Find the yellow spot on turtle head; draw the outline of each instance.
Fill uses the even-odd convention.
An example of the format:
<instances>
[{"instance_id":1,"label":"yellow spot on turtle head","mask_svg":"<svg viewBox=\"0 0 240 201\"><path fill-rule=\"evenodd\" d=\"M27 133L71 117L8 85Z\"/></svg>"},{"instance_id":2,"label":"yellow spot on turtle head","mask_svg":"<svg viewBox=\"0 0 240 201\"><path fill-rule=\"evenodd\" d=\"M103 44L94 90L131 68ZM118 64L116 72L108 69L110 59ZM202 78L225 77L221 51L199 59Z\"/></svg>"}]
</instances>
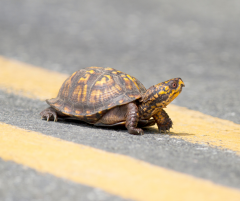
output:
<instances>
[{"instance_id":1,"label":"yellow spot on turtle head","mask_svg":"<svg viewBox=\"0 0 240 201\"><path fill-rule=\"evenodd\" d=\"M157 108L158 107L162 107L163 105L163 103L156 103Z\"/></svg>"}]
</instances>

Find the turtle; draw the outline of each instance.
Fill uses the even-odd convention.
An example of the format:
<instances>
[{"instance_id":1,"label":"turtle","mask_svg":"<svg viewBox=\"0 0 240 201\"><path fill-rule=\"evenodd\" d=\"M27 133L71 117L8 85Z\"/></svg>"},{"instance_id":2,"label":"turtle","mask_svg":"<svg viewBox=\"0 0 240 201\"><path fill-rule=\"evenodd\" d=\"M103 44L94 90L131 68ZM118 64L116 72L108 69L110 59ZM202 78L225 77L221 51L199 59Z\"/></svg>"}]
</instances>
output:
<instances>
[{"instance_id":1,"label":"turtle","mask_svg":"<svg viewBox=\"0 0 240 201\"><path fill-rule=\"evenodd\" d=\"M185 85L181 78L174 78L154 85L147 89L144 86L138 79L125 73L110 67L97 67L93 66L82 69L75 72L63 83L56 98L48 99L45 101L51 106L47 108L40 113L42 119L58 121L58 117L64 118L69 117L74 118L96 126L113 126L124 125L130 134L141 135L145 134L144 133L141 127L157 125L160 133L168 131L172 128L173 123L164 109L171 102L181 93L182 89Z\"/></svg>"}]
</instances>

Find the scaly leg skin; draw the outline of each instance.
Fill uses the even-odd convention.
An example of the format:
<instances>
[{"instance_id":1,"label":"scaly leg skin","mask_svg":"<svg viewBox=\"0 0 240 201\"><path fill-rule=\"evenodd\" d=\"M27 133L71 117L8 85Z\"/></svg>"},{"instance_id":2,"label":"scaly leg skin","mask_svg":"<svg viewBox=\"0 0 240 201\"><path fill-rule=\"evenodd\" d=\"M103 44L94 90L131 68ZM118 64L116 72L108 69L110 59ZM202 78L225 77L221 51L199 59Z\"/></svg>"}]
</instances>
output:
<instances>
[{"instance_id":1,"label":"scaly leg skin","mask_svg":"<svg viewBox=\"0 0 240 201\"><path fill-rule=\"evenodd\" d=\"M138 108L135 103L129 103L127 106L126 122L125 127L129 130L127 131L131 134L139 135L143 135L144 133L142 129L138 128L137 127L138 122L139 118Z\"/></svg>"},{"instance_id":2,"label":"scaly leg skin","mask_svg":"<svg viewBox=\"0 0 240 201\"><path fill-rule=\"evenodd\" d=\"M169 117L167 113L162 109L163 110L161 110L156 114L152 117L155 119L155 120L158 126L158 127L160 134L162 130L163 131L166 133L167 130L169 132L172 127L173 124L171 119Z\"/></svg>"},{"instance_id":3,"label":"scaly leg skin","mask_svg":"<svg viewBox=\"0 0 240 201\"><path fill-rule=\"evenodd\" d=\"M47 119L47 121L52 120L54 120L54 122L58 120L57 115L57 114L56 110L51 107L50 107L48 108L47 108L40 113L41 117L41 119Z\"/></svg>"}]
</instances>

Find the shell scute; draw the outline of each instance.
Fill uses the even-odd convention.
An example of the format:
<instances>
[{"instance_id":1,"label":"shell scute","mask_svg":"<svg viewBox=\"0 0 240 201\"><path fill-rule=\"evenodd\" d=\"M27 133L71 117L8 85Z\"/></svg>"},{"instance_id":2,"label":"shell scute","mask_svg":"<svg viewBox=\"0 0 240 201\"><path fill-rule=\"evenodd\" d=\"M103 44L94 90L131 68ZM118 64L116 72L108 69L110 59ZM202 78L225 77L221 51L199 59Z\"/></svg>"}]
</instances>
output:
<instances>
[{"instance_id":1,"label":"shell scute","mask_svg":"<svg viewBox=\"0 0 240 201\"><path fill-rule=\"evenodd\" d=\"M54 108L59 111L70 116L73 116L81 120L85 121L89 123L94 123L106 113L110 109L117 106L121 105L126 104L142 97L142 95L146 90L142 83L135 78L122 72L109 67L108 68L98 67L89 67L75 72L64 82L61 88L57 97L53 99L47 100L47 103Z\"/></svg>"}]
</instances>

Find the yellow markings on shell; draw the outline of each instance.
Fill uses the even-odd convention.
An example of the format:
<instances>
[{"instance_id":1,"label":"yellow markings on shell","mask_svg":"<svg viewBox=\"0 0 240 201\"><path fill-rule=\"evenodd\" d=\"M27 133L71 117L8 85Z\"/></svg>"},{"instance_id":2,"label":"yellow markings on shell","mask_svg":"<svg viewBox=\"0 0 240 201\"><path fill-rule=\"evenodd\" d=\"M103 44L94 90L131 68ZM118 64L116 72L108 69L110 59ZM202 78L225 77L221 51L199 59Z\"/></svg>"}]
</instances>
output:
<instances>
[{"instance_id":1,"label":"yellow markings on shell","mask_svg":"<svg viewBox=\"0 0 240 201\"><path fill-rule=\"evenodd\" d=\"M81 114L81 111L79 110L75 110L76 115L77 114Z\"/></svg>"},{"instance_id":2,"label":"yellow markings on shell","mask_svg":"<svg viewBox=\"0 0 240 201\"><path fill-rule=\"evenodd\" d=\"M83 91L82 96L83 94L82 98L82 102L85 102L86 101L87 91L87 87L89 86L85 85L84 84Z\"/></svg>"},{"instance_id":3,"label":"yellow markings on shell","mask_svg":"<svg viewBox=\"0 0 240 201\"><path fill-rule=\"evenodd\" d=\"M106 70L115 70L112 68L108 67L106 68L104 69Z\"/></svg>"},{"instance_id":4,"label":"yellow markings on shell","mask_svg":"<svg viewBox=\"0 0 240 201\"><path fill-rule=\"evenodd\" d=\"M138 90L139 89L140 90L139 86L137 84L135 79L129 75L126 76L134 83Z\"/></svg>"},{"instance_id":5,"label":"yellow markings on shell","mask_svg":"<svg viewBox=\"0 0 240 201\"><path fill-rule=\"evenodd\" d=\"M134 99L140 98L140 95L136 94L129 94L127 95L131 98L136 98Z\"/></svg>"},{"instance_id":6,"label":"yellow markings on shell","mask_svg":"<svg viewBox=\"0 0 240 201\"><path fill-rule=\"evenodd\" d=\"M131 91L132 90L133 90L131 81L127 78L126 77L122 78L124 79L126 88Z\"/></svg>"},{"instance_id":7,"label":"yellow markings on shell","mask_svg":"<svg viewBox=\"0 0 240 201\"><path fill-rule=\"evenodd\" d=\"M67 106L64 107L64 112L70 113L71 112L71 108L70 108Z\"/></svg>"},{"instance_id":8,"label":"yellow markings on shell","mask_svg":"<svg viewBox=\"0 0 240 201\"><path fill-rule=\"evenodd\" d=\"M109 78L108 79L108 81L105 79L105 83L109 86L113 85L114 84L114 80L111 75L104 75L105 78Z\"/></svg>"},{"instance_id":9,"label":"yellow markings on shell","mask_svg":"<svg viewBox=\"0 0 240 201\"><path fill-rule=\"evenodd\" d=\"M111 91L115 96L115 94L119 94L119 90L117 90L116 85L115 85L111 87Z\"/></svg>"},{"instance_id":10,"label":"yellow markings on shell","mask_svg":"<svg viewBox=\"0 0 240 201\"><path fill-rule=\"evenodd\" d=\"M87 118L89 119L93 118L91 119L95 119L91 116L93 115L86 115ZM87 111L87 114L90 114L90 111Z\"/></svg>"},{"instance_id":11,"label":"yellow markings on shell","mask_svg":"<svg viewBox=\"0 0 240 201\"><path fill-rule=\"evenodd\" d=\"M94 70L90 70L86 72L89 72L87 73L93 74L96 72Z\"/></svg>"},{"instance_id":12,"label":"yellow markings on shell","mask_svg":"<svg viewBox=\"0 0 240 201\"><path fill-rule=\"evenodd\" d=\"M120 105L122 103L123 103L124 100L122 99L123 100L119 100Z\"/></svg>"},{"instance_id":13,"label":"yellow markings on shell","mask_svg":"<svg viewBox=\"0 0 240 201\"><path fill-rule=\"evenodd\" d=\"M55 103L53 105L58 108L62 105L61 104Z\"/></svg>"},{"instance_id":14,"label":"yellow markings on shell","mask_svg":"<svg viewBox=\"0 0 240 201\"><path fill-rule=\"evenodd\" d=\"M95 86L103 86L106 82L106 77L103 77L103 78L95 83Z\"/></svg>"},{"instance_id":15,"label":"yellow markings on shell","mask_svg":"<svg viewBox=\"0 0 240 201\"><path fill-rule=\"evenodd\" d=\"M76 73L75 71L70 77L69 79L71 79Z\"/></svg>"},{"instance_id":16,"label":"yellow markings on shell","mask_svg":"<svg viewBox=\"0 0 240 201\"><path fill-rule=\"evenodd\" d=\"M67 97L69 92L70 84L70 79L68 79L65 83L63 90L61 94L65 97Z\"/></svg>"},{"instance_id":17,"label":"yellow markings on shell","mask_svg":"<svg viewBox=\"0 0 240 201\"><path fill-rule=\"evenodd\" d=\"M158 98L158 94L155 94L154 97L157 98Z\"/></svg>"},{"instance_id":18,"label":"yellow markings on shell","mask_svg":"<svg viewBox=\"0 0 240 201\"><path fill-rule=\"evenodd\" d=\"M112 79L112 76L110 75L103 75L106 77L110 80Z\"/></svg>"},{"instance_id":19,"label":"yellow markings on shell","mask_svg":"<svg viewBox=\"0 0 240 201\"><path fill-rule=\"evenodd\" d=\"M88 81L90 76L92 75L87 73L86 73L84 77L81 77L78 81L79 84L87 84L87 80Z\"/></svg>"},{"instance_id":20,"label":"yellow markings on shell","mask_svg":"<svg viewBox=\"0 0 240 201\"><path fill-rule=\"evenodd\" d=\"M93 69L91 68L95 69L99 69L101 67L92 66L88 68L90 68Z\"/></svg>"},{"instance_id":21,"label":"yellow markings on shell","mask_svg":"<svg viewBox=\"0 0 240 201\"><path fill-rule=\"evenodd\" d=\"M118 91L122 91L122 88L117 84L116 83L115 87Z\"/></svg>"},{"instance_id":22,"label":"yellow markings on shell","mask_svg":"<svg viewBox=\"0 0 240 201\"><path fill-rule=\"evenodd\" d=\"M76 117L80 119L80 120L84 118L84 116L82 115L74 115L74 117Z\"/></svg>"},{"instance_id":23,"label":"yellow markings on shell","mask_svg":"<svg viewBox=\"0 0 240 201\"><path fill-rule=\"evenodd\" d=\"M92 90L91 93L90 102L92 103L99 102L100 98L99 100L101 94L101 90L99 89L97 90Z\"/></svg>"},{"instance_id":24,"label":"yellow markings on shell","mask_svg":"<svg viewBox=\"0 0 240 201\"><path fill-rule=\"evenodd\" d=\"M81 87L79 84L78 87L77 85L72 93L71 97L74 101L75 100L79 101L79 95L81 95Z\"/></svg>"},{"instance_id":25,"label":"yellow markings on shell","mask_svg":"<svg viewBox=\"0 0 240 201\"><path fill-rule=\"evenodd\" d=\"M76 87L75 88L72 94L72 97L75 101L76 98L74 97L77 97L77 102L80 102L80 100L82 92L82 87L83 86L79 85Z\"/></svg>"},{"instance_id":26,"label":"yellow markings on shell","mask_svg":"<svg viewBox=\"0 0 240 201\"><path fill-rule=\"evenodd\" d=\"M101 92L101 97L100 95L101 98L101 100L104 104L104 101L108 101L111 97L112 94L111 93L108 87L106 87L103 92L102 94Z\"/></svg>"}]
</instances>

